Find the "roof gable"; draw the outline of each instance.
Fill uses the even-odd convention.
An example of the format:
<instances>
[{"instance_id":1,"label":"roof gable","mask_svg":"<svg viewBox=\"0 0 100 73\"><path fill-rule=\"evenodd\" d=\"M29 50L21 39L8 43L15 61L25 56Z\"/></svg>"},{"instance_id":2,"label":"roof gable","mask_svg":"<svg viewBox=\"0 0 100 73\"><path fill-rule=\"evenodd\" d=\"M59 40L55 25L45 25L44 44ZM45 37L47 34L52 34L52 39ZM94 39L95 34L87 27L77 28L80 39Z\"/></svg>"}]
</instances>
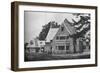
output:
<instances>
[{"instance_id":1,"label":"roof gable","mask_svg":"<svg viewBox=\"0 0 100 73\"><path fill-rule=\"evenodd\" d=\"M75 27L72 26L72 22L71 24L66 18L63 23L70 35L72 35L76 33L76 31Z\"/></svg>"},{"instance_id":2,"label":"roof gable","mask_svg":"<svg viewBox=\"0 0 100 73\"><path fill-rule=\"evenodd\" d=\"M61 24L59 28L50 28L49 32L48 33L46 38L46 42L49 42L54 39L57 35L66 36L71 35L76 33L76 29L72 26L71 27L72 23L70 23L66 18L62 24ZM61 33L61 28L64 27L64 31L62 32Z\"/></svg>"},{"instance_id":3,"label":"roof gable","mask_svg":"<svg viewBox=\"0 0 100 73\"><path fill-rule=\"evenodd\" d=\"M68 30L67 29L64 25L63 23L59 28L59 29L56 34L55 36L68 36L70 31ZM63 27L63 32L62 30Z\"/></svg>"}]
</instances>

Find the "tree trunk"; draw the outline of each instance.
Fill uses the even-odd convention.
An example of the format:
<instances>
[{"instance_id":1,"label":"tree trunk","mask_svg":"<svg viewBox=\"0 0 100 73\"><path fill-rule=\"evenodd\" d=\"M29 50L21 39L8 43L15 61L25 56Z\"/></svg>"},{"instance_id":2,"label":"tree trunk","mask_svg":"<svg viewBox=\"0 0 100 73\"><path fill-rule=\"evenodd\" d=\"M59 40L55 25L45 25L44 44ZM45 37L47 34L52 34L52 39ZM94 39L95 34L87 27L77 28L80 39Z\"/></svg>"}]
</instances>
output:
<instances>
[{"instance_id":1,"label":"tree trunk","mask_svg":"<svg viewBox=\"0 0 100 73\"><path fill-rule=\"evenodd\" d=\"M74 49L74 53L76 53L76 38L73 38L73 43Z\"/></svg>"}]
</instances>

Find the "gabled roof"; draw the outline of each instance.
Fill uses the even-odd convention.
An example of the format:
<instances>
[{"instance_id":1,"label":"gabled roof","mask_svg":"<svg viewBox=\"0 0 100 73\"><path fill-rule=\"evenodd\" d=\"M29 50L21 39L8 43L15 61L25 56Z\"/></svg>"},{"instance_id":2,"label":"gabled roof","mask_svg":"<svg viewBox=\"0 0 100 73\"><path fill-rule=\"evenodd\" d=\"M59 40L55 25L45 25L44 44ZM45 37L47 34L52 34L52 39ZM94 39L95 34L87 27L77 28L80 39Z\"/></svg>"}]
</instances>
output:
<instances>
[{"instance_id":1,"label":"gabled roof","mask_svg":"<svg viewBox=\"0 0 100 73\"><path fill-rule=\"evenodd\" d=\"M71 35L76 33L76 31L75 27L72 26L73 23L70 23L66 18L63 23L65 27L69 33Z\"/></svg>"},{"instance_id":2,"label":"gabled roof","mask_svg":"<svg viewBox=\"0 0 100 73\"><path fill-rule=\"evenodd\" d=\"M76 29L72 26L74 24L70 22L66 19L65 19L63 23L62 24L61 26L60 24L60 27L58 28L50 28L49 32L48 33L46 38L46 42L50 42L52 39L53 41L53 39L57 33L59 29L59 28L63 25L65 26L66 29L70 35L75 34L76 33Z\"/></svg>"},{"instance_id":3,"label":"gabled roof","mask_svg":"<svg viewBox=\"0 0 100 73\"><path fill-rule=\"evenodd\" d=\"M49 42L53 39L57 32L59 28L50 28L46 38L46 42Z\"/></svg>"}]
</instances>

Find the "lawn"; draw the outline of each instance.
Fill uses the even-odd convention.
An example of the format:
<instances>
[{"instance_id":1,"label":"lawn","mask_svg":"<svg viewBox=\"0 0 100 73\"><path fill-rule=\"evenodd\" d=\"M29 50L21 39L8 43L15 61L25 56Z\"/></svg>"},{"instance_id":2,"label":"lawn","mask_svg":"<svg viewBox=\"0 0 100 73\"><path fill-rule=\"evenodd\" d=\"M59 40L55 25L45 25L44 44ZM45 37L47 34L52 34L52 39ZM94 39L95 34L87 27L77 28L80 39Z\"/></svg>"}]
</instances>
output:
<instances>
[{"instance_id":1,"label":"lawn","mask_svg":"<svg viewBox=\"0 0 100 73\"><path fill-rule=\"evenodd\" d=\"M62 60L75 59L83 59L90 58L90 53L84 53L70 54L54 54L40 53L29 53L31 54L27 54L25 55L25 59L26 63L28 61L37 61L50 60Z\"/></svg>"}]
</instances>

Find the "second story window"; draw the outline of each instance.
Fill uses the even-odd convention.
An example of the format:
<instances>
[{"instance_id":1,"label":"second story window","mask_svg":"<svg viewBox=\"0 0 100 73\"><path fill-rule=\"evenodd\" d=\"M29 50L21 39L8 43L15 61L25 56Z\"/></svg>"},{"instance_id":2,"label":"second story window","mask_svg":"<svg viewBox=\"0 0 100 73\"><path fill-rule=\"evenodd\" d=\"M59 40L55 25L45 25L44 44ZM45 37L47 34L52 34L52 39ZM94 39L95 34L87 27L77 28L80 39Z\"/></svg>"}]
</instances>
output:
<instances>
[{"instance_id":1,"label":"second story window","mask_svg":"<svg viewBox=\"0 0 100 73\"><path fill-rule=\"evenodd\" d=\"M57 40L60 38L57 36L56 39Z\"/></svg>"},{"instance_id":2,"label":"second story window","mask_svg":"<svg viewBox=\"0 0 100 73\"><path fill-rule=\"evenodd\" d=\"M67 38L64 36L60 36L60 40L65 40Z\"/></svg>"},{"instance_id":3,"label":"second story window","mask_svg":"<svg viewBox=\"0 0 100 73\"><path fill-rule=\"evenodd\" d=\"M57 35L56 40L63 40L68 39L68 36L58 36Z\"/></svg>"}]
</instances>

